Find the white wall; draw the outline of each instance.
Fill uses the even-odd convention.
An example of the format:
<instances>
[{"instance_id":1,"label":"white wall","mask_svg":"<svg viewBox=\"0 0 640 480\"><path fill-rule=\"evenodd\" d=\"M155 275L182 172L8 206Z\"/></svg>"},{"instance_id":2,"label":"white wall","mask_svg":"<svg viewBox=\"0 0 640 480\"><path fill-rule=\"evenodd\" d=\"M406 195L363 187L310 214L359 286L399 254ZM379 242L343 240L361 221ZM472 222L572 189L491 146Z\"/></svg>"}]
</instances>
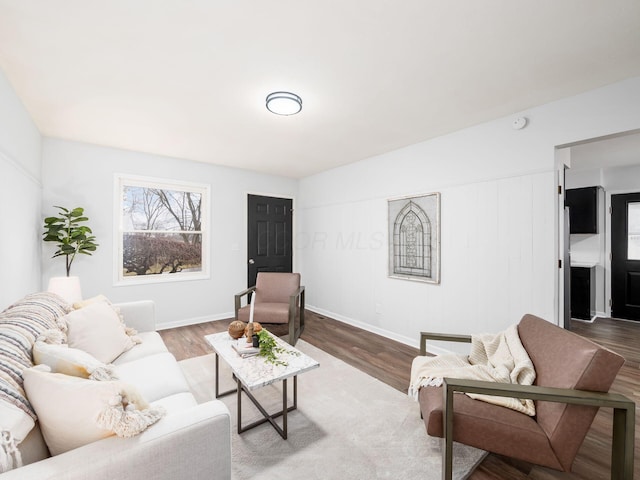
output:
<instances>
[{"instance_id":1,"label":"white wall","mask_svg":"<svg viewBox=\"0 0 640 480\"><path fill-rule=\"evenodd\" d=\"M81 277L83 297L87 298L100 293L117 302L145 299L156 301L158 323L161 328L182 324L233 316L233 295L246 287L246 202L247 192L296 198L298 184L296 180L201 163L47 138L43 143L43 177L44 181L43 208L45 214L55 213L54 205L84 208L100 247L93 255L76 257L71 273ZM130 286L113 286L115 254L113 242L114 194L114 177L116 173L143 175L159 178L208 184L211 186L211 279ZM53 246L43 244L43 282L52 276L64 275L64 261L60 259L49 259L54 250Z\"/></svg>"},{"instance_id":2,"label":"white wall","mask_svg":"<svg viewBox=\"0 0 640 480\"><path fill-rule=\"evenodd\" d=\"M0 231L0 311L26 294L40 290L40 250L41 220L40 216L41 194L41 137L37 128L1 70L0 71L0 209L2 220Z\"/></svg>"},{"instance_id":3,"label":"white wall","mask_svg":"<svg viewBox=\"0 0 640 480\"><path fill-rule=\"evenodd\" d=\"M603 169L602 174L602 185L605 189L607 193L630 193L640 191L640 152L638 152L638 165L634 165Z\"/></svg>"},{"instance_id":4,"label":"white wall","mask_svg":"<svg viewBox=\"0 0 640 480\"><path fill-rule=\"evenodd\" d=\"M149 297L157 302L159 322L164 326L230 315L232 294L246 285L246 192L296 197L296 269L303 272L309 306L343 320L415 345L419 330L463 332L496 331L517 320L523 312L532 312L553 320L555 308L557 245L554 146L640 128L640 77L522 112L531 121L525 130L511 130L514 115L297 181L169 158L50 139L44 141L4 76L0 75L0 169L3 221L20 236L0 235L0 252L3 268L0 308L38 288L52 276L63 274L62 260L49 260L53 248L40 242L42 216L51 213L53 204L85 206L101 245L96 255L77 259L73 272L82 277L85 296L103 293L117 302ZM212 275L210 280L125 287L113 287L113 175L117 172L212 184L213 209ZM387 198L434 191L442 192L442 283L436 286L387 278ZM40 181L45 185L40 203ZM40 274L41 248L45 253ZM231 247L240 242L239 251Z\"/></svg>"},{"instance_id":5,"label":"white wall","mask_svg":"<svg viewBox=\"0 0 640 480\"><path fill-rule=\"evenodd\" d=\"M528 128L517 131L510 127L515 116L504 118L303 179L300 184L299 210L302 220L299 225L301 269L307 289L307 302L313 309L410 344L416 344L419 330L459 332L499 331L529 311L557 323L557 195L554 150L556 146L640 127L640 77L522 112L529 120ZM434 285L387 278L387 198L434 191L442 192L442 283ZM345 243L344 237L361 239L360 243Z\"/></svg>"}]
</instances>

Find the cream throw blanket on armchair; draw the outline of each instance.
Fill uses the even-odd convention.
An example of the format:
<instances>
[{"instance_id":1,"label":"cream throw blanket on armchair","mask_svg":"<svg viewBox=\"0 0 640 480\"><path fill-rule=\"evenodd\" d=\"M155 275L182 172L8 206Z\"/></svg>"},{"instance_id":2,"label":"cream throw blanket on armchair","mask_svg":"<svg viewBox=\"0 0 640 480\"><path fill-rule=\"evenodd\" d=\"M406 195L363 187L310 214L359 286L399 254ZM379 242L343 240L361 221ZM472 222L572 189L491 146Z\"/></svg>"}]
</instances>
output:
<instances>
[{"instance_id":1,"label":"cream throw blanket on armchair","mask_svg":"<svg viewBox=\"0 0 640 480\"><path fill-rule=\"evenodd\" d=\"M533 364L530 359L520 340L517 330L517 325L513 325L503 332L496 334L485 334L472 336L471 351L469 356L450 354L441 355L433 357L419 356L413 360L411 374L411 382L408 394L417 400L419 389L424 386L440 386L444 377L526 385L532 385L535 379L535 372ZM531 416L535 415L535 408L533 400L474 394L467 394L472 398L507 407Z\"/></svg>"}]
</instances>

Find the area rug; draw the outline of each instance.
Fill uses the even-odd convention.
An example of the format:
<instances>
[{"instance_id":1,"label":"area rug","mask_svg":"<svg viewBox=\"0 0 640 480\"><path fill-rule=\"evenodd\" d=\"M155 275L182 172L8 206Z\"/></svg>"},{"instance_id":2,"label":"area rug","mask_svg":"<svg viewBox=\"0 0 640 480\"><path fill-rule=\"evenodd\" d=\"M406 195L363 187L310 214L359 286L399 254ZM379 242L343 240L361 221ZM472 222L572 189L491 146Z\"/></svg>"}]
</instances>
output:
<instances>
[{"instance_id":1,"label":"area rug","mask_svg":"<svg viewBox=\"0 0 640 480\"><path fill-rule=\"evenodd\" d=\"M296 347L319 362L321 367L298 376L298 409L288 413L288 439L284 441L268 423L238 435L236 429L236 394L221 398L232 413L232 474L234 480L250 480L403 479L441 480L441 439L429 437L420 416L418 404L404 394L300 339ZM181 361L180 363L198 403L214 398L215 371L213 354ZM454 443L454 479L465 479L485 456L485 451ZM270 413L278 411L282 404L282 384L257 389L253 392ZM260 413L243 394L242 417L243 426L260 418ZM223 391L235 386L230 369L220 360L220 386ZM290 399L293 382L289 381Z\"/></svg>"}]
</instances>

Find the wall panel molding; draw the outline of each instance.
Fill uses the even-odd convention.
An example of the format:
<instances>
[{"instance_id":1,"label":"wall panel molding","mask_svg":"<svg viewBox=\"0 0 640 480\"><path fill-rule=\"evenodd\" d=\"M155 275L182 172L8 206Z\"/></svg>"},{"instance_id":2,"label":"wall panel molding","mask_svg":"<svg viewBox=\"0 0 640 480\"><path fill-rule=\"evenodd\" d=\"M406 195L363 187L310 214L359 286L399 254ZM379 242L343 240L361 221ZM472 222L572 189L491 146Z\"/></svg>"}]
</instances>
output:
<instances>
[{"instance_id":1,"label":"wall panel molding","mask_svg":"<svg viewBox=\"0 0 640 480\"><path fill-rule=\"evenodd\" d=\"M24 166L7 154L0 149L0 161L12 167L23 176L30 181L40 188L43 186L41 180L39 179L25 168Z\"/></svg>"}]
</instances>

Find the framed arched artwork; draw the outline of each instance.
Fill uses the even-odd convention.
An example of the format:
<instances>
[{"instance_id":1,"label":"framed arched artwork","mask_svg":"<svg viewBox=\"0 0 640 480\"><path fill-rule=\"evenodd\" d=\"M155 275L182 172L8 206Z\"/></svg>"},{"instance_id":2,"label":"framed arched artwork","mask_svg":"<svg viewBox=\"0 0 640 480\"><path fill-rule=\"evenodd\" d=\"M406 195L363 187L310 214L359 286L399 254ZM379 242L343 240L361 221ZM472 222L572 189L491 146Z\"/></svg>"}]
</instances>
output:
<instances>
[{"instance_id":1,"label":"framed arched artwork","mask_svg":"<svg viewBox=\"0 0 640 480\"><path fill-rule=\"evenodd\" d=\"M439 284L440 280L440 192L419 195L388 199L389 277Z\"/></svg>"}]
</instances>

